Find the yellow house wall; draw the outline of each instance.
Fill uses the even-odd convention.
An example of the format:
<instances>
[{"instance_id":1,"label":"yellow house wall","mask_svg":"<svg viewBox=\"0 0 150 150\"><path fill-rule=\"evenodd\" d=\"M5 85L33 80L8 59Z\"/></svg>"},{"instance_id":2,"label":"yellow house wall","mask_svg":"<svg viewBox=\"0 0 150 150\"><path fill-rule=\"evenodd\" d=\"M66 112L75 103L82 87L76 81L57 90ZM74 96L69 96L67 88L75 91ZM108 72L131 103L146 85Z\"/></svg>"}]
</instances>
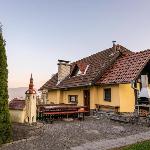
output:
<instances>
[{"instance_id":1,"label":"yellow house wall","mask_svg":"<svg viewBox=\"0 0 150 150\"><path fill-rule=\"evenodd\" d=\"M90 89L90 109L95 109L95 104L107 105L114 106L120 106L119 112L133 112L134 110L135 100L134 91L131 87L131 84L121 84L117 85L117 84L115 85L111 85L102 87L98 86L92 86ZM84 105L84 101L83 92L84 88L77 88L75 89L71 89L64 91L57 90L51 91L49 91L48 96L49 103L52 102L53 102L56 104L60 103L64 103L68 104L69 103L68 96L71 95L78 95L78 105ZM111 101L109 102L104 100L104 89L106 88L111 88Z\"/></svg>"},{"instance_id":2,"label":"yellow house wall","mask_svg":"<svg viewBox=\"0 0 150 150\"><path fill-rule=\"evenodd\" d=\"M51 102L57 104L59 103L58 95L56 94L58 94L58 90L52 90L54 91L49 91L48 94L48 102L46 103L50 104Z\"/></svg>"},{"instance_id":3,"label":"yellow house wall","mask_svg":"<svg viewBox=\"0 0 150 150\"><path fill-rule=\"evenodd\" d=\"M99 104L98 95L99 94L98 91L98 87L94 86L90 88L90 109L95 109L95 104Z\"/></svg>"},{"instance_id":4,"label":"yellow house wall","mask_svg":"<svg viewBox=\"0 0 150 150\"><path fill-rule=\"evenodd\" d=\"M12 122L23 123L24 123L25 119L25 110L9 110L11 119Z\"/></svg>"},{"instance_id":5,"label":"yellow house wall","mask_svg":"<svg viewBox=\"0 0 150 150\"><path fill-rule=\"evenodd\" d=\"M56 104L62 103L69 104L69 101L68 96L71 95L78 95L78 105L83 105L83 90L80 88L76 89L70 89L65 91L64 89L64 91L58 90L49 91L48 94L48 104L52 102Z\"/></svg>"},{"instance_id":6,"label":"yellow house wall","mask_svg":"<svg viewBox=\"0 0 150 150\"><path fill-rule=\"evenodd\" d=\"M135 102L134 89L131 88L131 84L120 84L119 87L120 104L120 111L123 112L134 112Z\"/></svg>"},{"instance_id":7,"label":"yellow house wall","mask_svg":"<svg viewBox=\"0 0 150 150\"><path fill-rule=\"evenodd\" d=\"M112 86L99 87L98 90L98 100L99 104L106 105L115 106L119 106L120 105L119 92L119 85L110 85ZM111 101L109 102L104 100L104 89L106 88L111 88Z\"/></svg>"},{"instance_id":8,"label":"yellow house wall","mask_svg":"<svg viewBox=\"0 0 150 150\"><path fill-rule=\"evenodd\" d=\"M95 108L95 104L107 105L112 106L120 106L119 112L133 112L134 110L135 104L135 100L134 91L131 87L131 84L120 84L118 85L113 85L101 87L91 87L90 94L91 94L90 99L91 99L90 108L93 109ZM109 102L104 100L104 89L106 88L111 88L111 101Z\"/></svg>"},{"instance_id":9,"label":"yellow house wall","mask_svg":"<svg viewBox=\"0 0 150 150\"><path fill-rule=\"evenodd\" d=\"M81 88L77 89L72 89L65 91L63 91L63 103L64 103L68 104L69 102L68 96L71 95L78 95L78 105L84 105L83 96L83 89Z\"/></svg>"},{"instance_id":10,"label":"yellow house wall","mask_svg":"<svg viewBox=\"0 0 150 150\"><path fill-rule=\"evenodd\" d=\"M57 91L57 99L59 100L56 100L60 103L64 103L63 100L63 91Z\"/></svg>"},{"instance_id":11,"label":"yellow house wall","mask_svg":"<svg viewBox=\"0 0 150 150\"><path fill-rule=\"evenodd\" d=\"M119 86L117 85L115 86L99 87L95 86L91 87L90 90L90 109L95 109L95 104L109 105L112 106L119 106ZM68 104L69 103L68 96L71 95L78 95L78 105L84 105L83 88L78 88L76 89L71 89L64 91L57 90L53 91L49 91L48 96L49 103L52 102L57 103L55 104L62 103ZM104 88L111 88L112 92L111 91L112 95L112 99L111 102L104 101Z\"/></svg>"}]
</instances>

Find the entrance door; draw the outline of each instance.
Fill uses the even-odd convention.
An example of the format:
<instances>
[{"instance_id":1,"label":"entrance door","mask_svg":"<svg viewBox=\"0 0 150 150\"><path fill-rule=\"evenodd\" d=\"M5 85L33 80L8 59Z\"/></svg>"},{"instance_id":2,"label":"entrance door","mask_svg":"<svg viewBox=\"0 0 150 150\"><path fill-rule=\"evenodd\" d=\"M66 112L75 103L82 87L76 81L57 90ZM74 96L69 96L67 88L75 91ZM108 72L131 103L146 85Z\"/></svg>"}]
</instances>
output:
<instances>
[{"instance_id":1,"label":"entrance door","mask_svg":"<svg viewBox=\"0 0 150 150\"><path fill-rule=\"evenodd\" d=\"M84 90L83 97L84 95L84 106L86 106L88 111L90 112L90 91L88 90ZM90 115L90 113L86 114L89 115Z\"/></svg>"}]
</instances>

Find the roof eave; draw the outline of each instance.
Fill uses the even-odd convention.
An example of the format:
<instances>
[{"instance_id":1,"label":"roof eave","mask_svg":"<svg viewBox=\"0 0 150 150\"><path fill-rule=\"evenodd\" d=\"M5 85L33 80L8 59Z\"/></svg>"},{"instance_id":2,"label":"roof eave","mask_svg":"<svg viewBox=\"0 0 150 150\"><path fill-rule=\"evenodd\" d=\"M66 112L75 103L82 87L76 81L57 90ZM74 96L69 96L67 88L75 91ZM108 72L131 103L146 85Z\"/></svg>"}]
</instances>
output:
<instances>
[{"instance_id":1,"label":"roof eave","mask_svg":"<svg viewBox=\"0 0 150 150\"><path fill-rule=\"evenodd\" d=\"M124 81L122 82L114 82L102 83L97 83L94 85L99 86L109 85L122 84L127 84L131 82L127 81Z\"/></svg>"},{"instance_id":2,"label":"roof eave","mask_svg":"<svg viewBox=\"0 0 150 150\"><path fill-rule=\"evenodd\" d=\"M53 88L47 88L47 90L56 90L63 89L61 90L65 89L74 88L79 88L89 86L95 85L91 83L86 83L88 84L79 85L69 86L65 86Z\"/></svg>"}]
</instances>

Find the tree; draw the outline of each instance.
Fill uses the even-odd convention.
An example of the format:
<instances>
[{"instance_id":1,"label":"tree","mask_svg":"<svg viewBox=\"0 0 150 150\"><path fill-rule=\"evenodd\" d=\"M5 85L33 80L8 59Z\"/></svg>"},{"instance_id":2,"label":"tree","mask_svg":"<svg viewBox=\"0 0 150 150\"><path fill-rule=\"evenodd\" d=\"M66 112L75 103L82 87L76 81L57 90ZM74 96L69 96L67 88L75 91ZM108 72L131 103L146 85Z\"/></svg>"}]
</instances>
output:
<instances>
[{"instance_id":1,"label":"tree","mask_svg":"<svg viewBox=\"0 0 150 150\"><path fill-rule=\"evenodd\" d=\"M11 126L10 117L8 106L8 74L7 63L7 59L5 47L5 40L3 39L2 30L2 26L0 23L0 144L6 143L10 141L11 141L12 135L12 130Z\"/></svg>"}]
</instances>

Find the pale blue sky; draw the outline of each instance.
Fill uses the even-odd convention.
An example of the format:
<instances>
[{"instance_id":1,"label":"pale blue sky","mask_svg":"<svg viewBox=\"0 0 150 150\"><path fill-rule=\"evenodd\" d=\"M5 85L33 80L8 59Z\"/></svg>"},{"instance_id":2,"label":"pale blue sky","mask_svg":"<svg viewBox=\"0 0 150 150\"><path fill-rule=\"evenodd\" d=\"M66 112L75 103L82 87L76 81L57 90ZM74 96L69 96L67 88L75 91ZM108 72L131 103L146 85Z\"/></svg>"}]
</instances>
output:
<instances>
[{"instance_id":1,"label":"pale blue sky","mask_svg":"<svg viewBox=\"0 0 150 150\"><path fill-rule=\"evenodd\" d=\"M27 86L29 81L30 73L33 73L36 88L38 88L49 79L51 75L57 71L57 59L64 59L73 61L97 52L112 46L112 40L116 40L120 44L134 51L144 50L145 49L150 48L150 0L0 0L0 20L3 25L4 36L7 42L7 50L9 70L9 87Z\"/></svg>"}]
</instances>

